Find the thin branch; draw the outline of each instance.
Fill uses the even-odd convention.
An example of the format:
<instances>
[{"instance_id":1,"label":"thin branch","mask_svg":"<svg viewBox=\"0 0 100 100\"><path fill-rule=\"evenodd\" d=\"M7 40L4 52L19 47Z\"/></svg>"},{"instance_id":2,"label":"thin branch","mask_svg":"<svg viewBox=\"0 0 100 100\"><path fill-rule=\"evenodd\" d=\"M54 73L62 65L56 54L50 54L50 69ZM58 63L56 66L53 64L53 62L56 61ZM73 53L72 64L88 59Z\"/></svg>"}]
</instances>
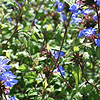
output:
<instances>
[{"instance_id":1,"label":"thin branch","mask_svg":"<svg viewBox=\"0 0 100 100\"><path fill-rule=\"evenodd\" d=\"M36 67L37 65L35 61L34 61L29 51L26 49L28 53L30 58L31 58L35 65ZM34 68L37 72L39 72L43 80L44 80L44 79L41 72Z\"/></svg>"},{"instance_id":2,"label":"thin branch","mask_svg":"<svg viewBox=\"0 0 100 100\"><path fill-rule=\"evenodd\" d=\"M99 21L100 23L99 15L98 11L99 7L95 5L95 7L94 8L97 14L98 26L98 33L100 33L100 25Z\"/></svg>"},{"instance_id":3,"label":"thin branch","mask_svg":"<svg viewBox=\"0 0 100 100\"><path fill-rule=\"evenodd\" d=\"M57 60L58 62L60 55L64 42L67 32L70 22L72 16L72 12L67 22L67 24L64 23L65 29L64 38L63 36L62 42L60 47L59 54Z\"/></svg>"},{"instance_id":4,"label":"thin branch","mask_svg":"<svg viewBox=\"0 0 100 100\"><path fill-rule=\"evenodd\" d=\"M18 26L16 25L15 27L15 31L14 32L11 36L7 41L5 45L9 44L8 43L12 38L18 31L17 28L18 30Z\"/></svg>"},{"instance_id":5,"label":"thin branch","mask_svg":"<svg viewBox=\"0 0 100 100\"><path fill-rule=\"evenodd\" d=\"M42 92L41 97L42 95L42 99L41 100L45 99L44 98L44 90L46 89L43 89Z\"/></svg>"},{"instance_id":6,"label":"thin branch","mask_svg":"<svg viewBox=\"0 0 100 100\"><path fill-rule=\"evenodd\" d=\"M96 84L93 84L89 82L84 71L84 66L85 65L81 64L80 65L82 72L83 75L86 81L86 83L87 83L94 87L99 91L100 91L100 87L99 89Z\"/></svg>"},{"instance_id":7,"label":"thin branch","mask_svg":"<svg viewBox=\"0 0 100 100\"><path fill-rule=\"evenodd\" d=\"M18 31L18 25L21 15L22 17L21 11L22 13L23 6L22 9L19 9L20 11L18 16L17 16L15 29L13 33L10 38L9 38L5 44L6 46L8 43L12 38Z\"/></svg>"},{"instance_id":8,"label":"thin branch","mask_svg":"<svg viewBox=\"0 0 100 100\"><path fill-rule=\"evenodd\" d=\"M50 56L55 65L56 67L57 65L57 69L58 68L63 79L66 84L72 89L73 89L71 85L67 82L63 76L59 67L59 63L58 65L53 58L51 57L53 56Z\"/></svg>"},{"instance_id":9,"label":"thin branch","mask_svg":"<svg viewBox=\"0 0 100 100\"><path fill-rule=\"evenodd\" d=\"M31 29L34 24L34 21L36 18L38 14L41 7L45 0L43 0L40 5L37 11L36 12L34 19L32 22Z\"/></svg>"}]
</instances>

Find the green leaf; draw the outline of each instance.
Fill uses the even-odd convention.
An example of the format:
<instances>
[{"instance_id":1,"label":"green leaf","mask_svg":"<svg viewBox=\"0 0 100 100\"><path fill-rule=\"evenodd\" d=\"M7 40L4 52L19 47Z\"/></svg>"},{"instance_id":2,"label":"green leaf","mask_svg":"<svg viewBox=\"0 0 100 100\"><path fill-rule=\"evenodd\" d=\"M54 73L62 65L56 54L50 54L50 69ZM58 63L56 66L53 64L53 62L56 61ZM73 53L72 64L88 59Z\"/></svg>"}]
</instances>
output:
<instances>
[{"instance_id":1,"label":"green leaf","mask_svg":"<svg viewBox=\"0 0 100 100\"><path fill-rule=\"evenodd\" d=\"M49 98L49 100L55 100L53 98Z\"/></svg>"},{"instance_id":2,"label":"green leaf","mask_svg":"<svg viewBox=\"0 0 100 100\"><path fill-rule=\"evenodd\" d=\"M98 59L100 59L100 47L97 47L96 50L96 54Z\"/></svg>"},{"instance_id":3,"label":"green leaf","mask_svg":"<svg viewBox=\"0 0 100 100\"><path fill-rule=\"evenodd\" d=\"M74 51L79 51L79 46L74 46L73 50L74 48Z\"/></svg>"},{"instance_id":4,"label":"green leaf","mask_svg":"<svg viewBox=\"0 0 100 100\"><path fill-rule=\"evenodd\" d=\"M47 44L47 50L50 51L51 51L49 44L48 42Z\"/></svg>"},{"instance_id":5,"label":"green leaf","mask_svg":"<svg viewBox=\"0 0 100 100\"><path fill-rule=\"evenodd\" d=\"M31 78L31 79L36 77L38 75L34 72L30 72L26 74L25 77L27 78Z\"/></svg>"},{"instance_id":6,"label":"green leaf","mask_svg":"<svg viewBox=\"0 0 100 100\"><path fill-rule=\"evenodd\" d=\"M10 60L10 55L8 51L6 51L6 55Z\"/></svg>"},{"instance_id":7,"label":"green leaf","mask_svg":"<svg viewBox=\"0 0 100 100\"><path fill-rule=\"evenodd\" d=\"M18 70L19 69L21 71L29 71L28 67L27 66L23 64L24 65L19 66Z\"/></svg>"},{"instance_id":8,"label":"green leaf","mask_svg":"<svg viewBox=\"0 0 100 100\"><path fill-rule=\"evenodd\" d=\"M50 23L47 28L47 31L50 31L52 27L52 25Z\"/></svg>"},{"instance_id":9,"label":"green leaf","mask_svg":"<svg viewBox=\"0 0 100 100\"><path fill-rule=\"evenodd\" d=\"M47 22L47 18L45 18L43 22L43 25Z\"/></svg>"},{"instance_id":10,"label":"green leaf","mask_svg":"<svg viewBox=\"0 0 100 100\"><path fill-rule=\"evenodd\" d=\"M74 76L76 83L76 87L78 87L79 82L81 78L81 69L79 67L75 66L73 72L72 73Z\"/></svg>"},{"instance_id":11,"label":"green leaf","mask_svg":"<svg viewBox=\"0 0 100 100\"><path fill-rule=\"evenodd\" d=\"M4 24L1 24L1 29L2 29L6 26Z\"/></svg>"},{"instance_id":12,"label":"green leaf","mask_svg":"<svg viewBox=\"0 0 100 100\"><path fill-rule=\"evenodd\" d=\"M7 57L10 59L10 54L8 50L4 50L3 52L5 52Z\"/></svg>"},{"instance_id":13,"label":"green leaf","mask_svg":"<svg viewBox=\"0 0 100 100\"><path fill-rule=\"evenodd\" d=\"M32 35L33 40L35 40L37 42L38 41L36 37L34 36L36 35Z\"/></svg>"},{"instance_id":14,"label":"green leaf","mask_svg":"<svg viewBox=\"0 0 100 100\"><path fill-rule=\"evenodd\" d=\"M43 81L43 79L42 78L38 78L37 81L37 85Z\"/></svg>"},{"instance_id":15,"label":"green leaf","mask_svg":"<svg viewBox=\"0 0 100 100\"><path fill-rule=\"evenodd\" d=\"M91 63L90 66L91 70L93 67L93 63Z\"/></svg>"},{"instance_id":16,"label":"green leaf","mask_svg":"<svg viewBox=\"0 0 100 100\"><path fill-rule=\"evenodd\" d=\"M45 79L43 83L44 90L48 85L47 80Z\"/></svg>"}]
</instances>

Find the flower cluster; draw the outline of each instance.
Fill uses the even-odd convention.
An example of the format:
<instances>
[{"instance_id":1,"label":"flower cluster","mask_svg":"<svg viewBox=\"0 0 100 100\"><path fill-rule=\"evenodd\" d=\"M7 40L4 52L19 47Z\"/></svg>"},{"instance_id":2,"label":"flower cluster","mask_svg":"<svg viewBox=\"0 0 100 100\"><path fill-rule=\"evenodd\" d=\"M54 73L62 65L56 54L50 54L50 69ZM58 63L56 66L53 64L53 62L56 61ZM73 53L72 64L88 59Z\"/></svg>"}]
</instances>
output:
<instances>
[{"instance_id":1,"label":"flower cluster","mask_svg":"<svg viewBox=\"0 0 100 100\"><path fill-rule=\"evenodd\" d=\"M94 0L94 3L95 1L97 5L100 6L100 0Z\"/></svg>"},{"instance_id":2,"label":"flower cluster","mask_svg":"<svg viewBox=\"0 0 100 100\"><path fill-rule=\"evenodd\" d=\"M80 33L78 37L80 38L80 37L84 36L88 37L94 34L96 34L97 29L91 27L86 29L85 29L81 31L80 32Z\"/></svg>"},{"instance_id":3,"label":"flower cluster","mask_svg":"<svg viewBox=\"0 0 100 100\"><path fill-rule=\"evenodd\" d=\"M97 31L96 27L95 29L94 27L99 20L98 19L99 16L95 15L94 14L94 8L93 10L91 6L90 7L90 8L87 7L86 9L81 7L80 5L83 4L88 5L93 5L94 4L100 6L100 0L94 0L92 3L88 2L86 1L88 0L82 1L84 0L77 0L76 4L71 5L69 9L72 13L72 17L73 21L71 21L71 24L74 23L78 26L78 23L82 23L85 27L86 25L86 29L83 29L85 30L79 29L81 30L78 36L80 38L84 36L88 38L89 37L91 37L97 46L100 46L100 39L97 39L100 38L99 35L98 33L98 37L99 38L95 38L95 36ZM78 17L80 14L83 15L83 19Z\"/></svg>"},{"instance_id":4,"label":"flower cluster","mask_svg":"<svg viewBox=\"0 0 100 100\"><path fill-rule=\"evenodd\" d=\"M57 11L60 12L61 12L61 19L63 22L68 20L67 19L67 18L63 11L65 6L65 4L64 4L58 0L57 0L55 6L59 6L58 7Z\"/></svg>"},{"instance_id":5,"label":"flower cluster","mask_svg":"<svg viewBox=\"0 0 100 100\"><path fill-rule=\"evenodd\" d=\"M79 25L77 24L82 22L82 19L80 18L78 18L78 16L81 12L81 10L79 10L79 5L77 4L73 4L69 9L72 13L72 17L73 21L71 21L71 24L74 23L77 25Z\"/></svg>"},{"instance_id":6,"label":"flower cluster","mask_svg":"<svg viewBox=\"0 0 100 100\"><path fill-rule=\"evenodd\" d=\"M7 58L6 60L4 56L0 56L0 72L1 76L0 77L1 85L2 89L0 90L2 94L3 93L7 95L9 94L10 87L11 87L19 82L17 81L19 80L14 79L18 77L15 75L10 71L8 70L10 70L12 66L11 65L7 65L7 63L11 60ZM16 97L15 96L11 98L8 98L8 100L16 100Z\"/></svg>"}]
</instances>

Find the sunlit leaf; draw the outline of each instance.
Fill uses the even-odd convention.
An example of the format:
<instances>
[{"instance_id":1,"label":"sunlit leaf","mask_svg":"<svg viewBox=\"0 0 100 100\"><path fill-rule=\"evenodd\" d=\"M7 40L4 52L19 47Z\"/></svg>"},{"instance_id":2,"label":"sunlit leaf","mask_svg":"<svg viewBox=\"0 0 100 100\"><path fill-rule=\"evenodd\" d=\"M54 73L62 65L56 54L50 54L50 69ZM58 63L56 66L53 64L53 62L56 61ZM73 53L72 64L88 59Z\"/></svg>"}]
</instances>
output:
<instances>
[{"instance_id":1,"label":"sunlit leaf","mask_svg":"<svg viewBox=\"0 0 100 100\"><path fill-rule=\"evenodd\" d=\"M47 28L47 31L50 31L52 28L52 24L49 24Z\"/></svg>"}]
</instances>

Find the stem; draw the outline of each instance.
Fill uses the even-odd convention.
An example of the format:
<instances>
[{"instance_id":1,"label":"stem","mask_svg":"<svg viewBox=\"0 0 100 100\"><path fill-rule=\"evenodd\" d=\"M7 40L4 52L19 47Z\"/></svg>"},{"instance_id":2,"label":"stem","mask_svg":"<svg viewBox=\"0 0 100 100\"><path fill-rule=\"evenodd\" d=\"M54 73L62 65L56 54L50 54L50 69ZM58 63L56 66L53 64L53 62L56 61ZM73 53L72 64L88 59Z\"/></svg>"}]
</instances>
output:
<instances>
[{"instance_id":1,"label":"stem","mask_svg":"<svg viewBox=\"0 0 100 100\"><path fill-rule=\"evenodd\" d=\"M44 96L44 88L42 91L42 96L41 94L42 98L41 100L43 100Z\"/></svg>"},{"instance_id":2,"label":"stem","mask_svg":"<svg viewBox=\"0 0 100 100\"><path fill-rule=\"evenodd\" d=\"M97 90L100 91L100 88L98 88L96 84L93 84L89 82L84 71L84 65L83 64L80 64L80 66L82 70L82 73L85 79L87 84L87 83L93 86L93 87L95 87ZM83 69L82 68L83 68Z\"/></svg>"},{"instance_id":3,"label":"stem","mask_svg":"<svg viewBox=\"0 0 100 100\"><path fill-rule=\"evenodd\" d=\"M37 66L37 64L35 62L32 57L29 51L27 51L29 55L29 56L35 64L35 66ZM44 80L43 76L42 76L42 73L40 72L36 68L35 70L40 73L41 77L42 77L42 79ZM34 69L34 68L33 68Z\"/></svg>"},{"instance_id":4,"label":"stem","mask_svg":"<svg viewBox=\"0 0 100 100\"><path fill-rule=\"evenodd\" d=\"M21 11L22 13L23 6L22 9L20 9L19 15L17 17L15 29L13 33L10 38L9 38L5 44L6 46L7 44L18 31L18 24L20 20L21 15L22 17Z\"/></svg>"},{"instance_id":5,"label":"stem","mask_svg":"<svg viewBox=\"0 0 100 100\"><path fill-rule=\"evenodd\" d=\"M72 14L72 12L67 22L67 24L64 23L65 29L64 38L63 36L62 42L60 47L59 54L57 60L58 62L60 55L64 42L67 32L70 22Z\"/></svg>"},{"instance_id":6,"label":"stem","mask_svg":"<svg viewBox=\"0 0 100 100\"><path fill-rule=\"evenodd\" d=\"M98 33L100 33L100 25L99 20L100 22L99 18L99 14L98 11L99 7L97 6L95 6L96 14L97 12L98 24Z\"/></svg>"},{"instance_id":7,"label":"stem","mask_svg":"<svg viewBox=\"0 0 100 100\"><path fill-rule=\"evenodd\" d=\"M32 22L31 29L34 24L34 21L36 18L38 14L42 4L44 3L44 0L43 0L40 5L37 11L36 12L34 19Z\"/></svg>"},{"instance_id":8,"label":"stem","mask_svg":"<svg viewBox=\"0 0 100 100\"><path fill-rule=\"evenodd\" d=\"M7 98L5 92L4 93L5 99L7 100Z\"/></svg>"},{"instance_id":9,"label":"stem","mask_svg":"<svg viewBox=\"0 0 100 100\"><path fill-rule=\"evenodd\" d=\"M63 38L60 48L59 54L56 62L58 62L62 48L63 46L64 40L66 36L68 27L69 27L70 22L72 14L72 12L67 22L67 24L64 23L65 29L64 37ZM56 67L54 67L51 73L51 74L48 79L50 79L50 77L51 77L53 72L55 68Z\"/></svg>"},{"instance_id":10,"label":"stem","mask_svg":"<svg viewBox=\"0 0 100 100\"><path fill-rule=\"evenodd\" d=\"M53 56L50 56L55 65L56 67L57 65L57 69L58 68L63 79L66 84L72 89L73 89L71 85L67 82L63 76L59 67L59 63L58 65L53 58L51 57Z\"/></svg>"},{"instance_id":11,"label":"stem","mask_svg":"<svg viewBox=\"0 0 100 100\"><path fill-rule=\"evenodd\" d=\"M15 27L15 31L14 32L11 36L7 41L5 45L9 44L8 43L12 38L18 31L17 28L18 30L18 26L16 25Z\"/></svg>"}]
</instances>

